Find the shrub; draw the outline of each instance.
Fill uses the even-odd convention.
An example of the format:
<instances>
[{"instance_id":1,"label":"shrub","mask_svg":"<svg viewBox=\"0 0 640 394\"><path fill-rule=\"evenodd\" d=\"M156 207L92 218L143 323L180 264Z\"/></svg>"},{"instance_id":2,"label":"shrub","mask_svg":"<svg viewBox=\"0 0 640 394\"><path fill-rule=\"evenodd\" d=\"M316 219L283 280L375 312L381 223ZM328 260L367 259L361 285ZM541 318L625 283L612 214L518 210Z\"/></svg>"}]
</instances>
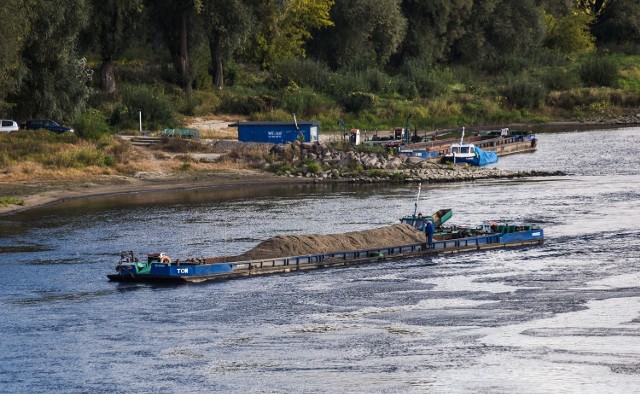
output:
<instances>
[{"instance_id":1,"label":"shrub","mask_svg":"<svg viewBox=\"0 0 640 394\"><path fill-rule=\"evenodd\" d=\"M447 92L447 84L452 78L451 72L447 69L436 68L422 61L413 59L406 62L403 73L406 80L403 84L407 85L414 84L419 95L423 97L433 97Z\"/></svg>"},{"instance_id":2,"label":"shrub","mask_svg":"<svg viewBox=\"0 0 640 394\"><path fill-rule=\"evenodd\" d=\"M376 96L370 93L358 92L354 92L344 96L341 100L342 104L348 112L358 113L365 110L373 108L375 104L376 100Z\"/></svg>"},{"instance_id":3,"label":"shrub","mask_svg":"<svg viewBox=\"0 0 640 394\"><path fill-rule=\"evenodd\" d=\"M608 100L609 95L609 91L604 89L588 88L582 89L573 89L568 91L558 92L554 92L548 95L546 100L549 105L569 110L579 107L586 107L594 103L600 102Z\"/></svg>"},{"instance_id":4,"label":"shrub","mask_svg":"<svg viewBox=\"0 0 640 394\"><path fill-rule=\"evenodd\" d=\"M128 86L123 89L123 106L118 111L118 116L114 117L120 122L129 123L133 120L134 125L138 120L138 113L142 110L142 115L143 123L146 127L154 129L161 128L173 125L175 121L175 108L173 103L169 96L165 94L163 90L159 88L155 88L143 85Z\"/></svg>"},{"instance_id":5,"label":"shrub","mask_svg":"<svg viewBox=\"0 0 640 394\"><path fill-rule=\"evenodd\" d=\"M513 55L500 56L493 58L483 60L480 68L491 75L500 75L506 73L517 74L532 67L531 60L526 57L511 54Z\"/></svg>"},{"instance_id":6,"label":"shrub","mask_svg":"<svg viewBox=\"0 0 640 394\"><path fill-rule=\"evenodd\" d=\"M0 206L6 207L10 205L17 205L22 206L25 204L24 200L15 198L16 197L0 197Z\"/></svg>"},{"instance_id":7,"label":"shrub","mask_svg":"<svg viewBox=\"0 0 640 394\"><path fill-rule=\"evenodd\" d=\"M325 112L331 107L332 103L330 100L317 93L310 88L301 88L297 89L290 89L285 92L282 97L281 108L285 110L289 113L294 113L309 117L313 117Z\"/></svg>"},{"instance_id":8,"label":"shrub","mask_svg":"<svg viewBox=\"0 0 640 394\"><path fill-rule=\"evenodd\" d=\"M332 81L332 73L325 64L308 59L299 59L296 58L284 60L272 66L270 75L273 81L280 87L284 88L294 84L298 86L309 87L313 88L319 91L330 91L329 86Z\"/></svg>"},{"instance_id":9,"label":"shrub","mask_svg":"<svg viewBox=\"0 0 640 394\"><path fill-rule=\"evenodd\" d=\"M525 77L517 77L515 78L509 78L506 83L506 86L503 88L502 93L510 104L517 108L538 108L544 98L546 93L544 87L537 81L529 79Z\"/></svg>"},{"instance_id":10,"label":"shrub","mask_svg":"<svg viewBox=\"0 0 640 394\"><path fill-rule=\"evenodd\" d=\"M543 84L547 90L552 91L562 91L571 89L579 86L579 82L576 77L574 73L571 73L563 69L554 68L548 70L542 74L540 78Z\"/></svg>"},{"instance_id":11,"label":"shrub","mask_svg":"<svg viewBox=\"0 0 640 394\"><path fill-rule=\"evenodd\" d=\"M267 96L245 95L224 94L221 98L219 110L223 112L232 114L249 115L259 112L263 112L271 110L271 98Z\"/></svg>"},{"instance_id":12,"label":"shrub","mask_svg":"<svg viewBox=\"0 0 640 394\"><path fill-rule=\"evenodd\" d=\"M386 154L386 150L383 144L361 144L356 146L355 150L360 153L369 153L382 154Z\"/></svg>"},{"instance_id":13,"label":"shrub","mask_svg":"<svg viewBox=\"0 0 640 394\"><path fill-rule=\"evenodd\" d=\"M588 86L596 86L613 87L618 79L619 73L618 67L614 61L608 57L601 57L595 56L587 58L580 66L579 71L580 79Z\"/></svg>"},{"instance_id":14,"label":"shrub","mask_svg":"<svg viewBox=\"0 0 640 394\"><path fill-rule=\"evenodd\" d=\"M312 161L305 165L307 165L307 172L314 174L317 174L321 172L322 170L322 166L318 163L314 161Z\"/></svg>"},{"instance_id":15,"label":"shrub","mask_svg":"<svg viewBox=\"0 0 640 394\"><path fill-rule=\"evenodd\" d=\"M89 108L83 111L76 121L75 127L78 135L83 138L95 141L99 140L101 136L109 134L111 131L107 123L106 116L102 111L93 108Z\"/></svg>"}]
</instances>

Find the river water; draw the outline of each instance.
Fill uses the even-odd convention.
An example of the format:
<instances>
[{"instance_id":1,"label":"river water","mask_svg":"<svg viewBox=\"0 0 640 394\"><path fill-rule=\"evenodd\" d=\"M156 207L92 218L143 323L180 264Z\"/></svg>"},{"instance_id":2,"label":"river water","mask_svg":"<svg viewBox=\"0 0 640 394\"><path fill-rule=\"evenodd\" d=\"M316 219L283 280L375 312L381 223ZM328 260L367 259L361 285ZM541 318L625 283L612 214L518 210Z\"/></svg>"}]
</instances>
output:
<instances>
[{"instance_id":1,"label":"river water","mask_svg":"<svg viewBox=\"0 0 640 394\"><path fill-rule=\"evenodd\" d=\"M163 251L173 257L210 256L239 253L276 234L329 233L367 229L393 223L414 209L416 185L266 187L259 190L204 190L80 200L0 218L0 392L128 392L333 393L514 392L621 393L640 392L640 157L637 146L640 128L540 134L538 152L501 158L499 169L561 169L569 176L424 186L419 208L424 213L452 207L454 224L474 225L486 219L535 223L544 227L547 240L543 246L426 258L184 286L160 286L112 283L107 280L122 250Z\"/></svg>"}]
</instances>

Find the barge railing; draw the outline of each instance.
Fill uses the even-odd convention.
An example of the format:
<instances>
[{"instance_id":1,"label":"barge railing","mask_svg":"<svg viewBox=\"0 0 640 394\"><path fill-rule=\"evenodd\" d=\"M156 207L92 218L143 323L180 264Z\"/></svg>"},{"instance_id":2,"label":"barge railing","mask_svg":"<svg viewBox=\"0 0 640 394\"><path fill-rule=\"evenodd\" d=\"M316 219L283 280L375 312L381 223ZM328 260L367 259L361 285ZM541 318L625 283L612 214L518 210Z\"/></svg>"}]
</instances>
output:
<instances>
[{"instance_id":1,"label":"barge railing","mask_svg":"<svg viewBox=\"0 0 640 394\"><path fill-rule=\"evenodd\" d=\"M482 249L491 245L500 243L500 234L491 234L484 236L434 241L431 247L424 243L420 243L380 248L374 248L351 251L344 251L266 259L253 260L227 263L232 266L233 270L247 270L290 267L295 269L306 266L316 266L355 263L365 260L383 260L391 258L416 256L430 254L452 253L467 250Z\"/></svg>"}]
</instances>

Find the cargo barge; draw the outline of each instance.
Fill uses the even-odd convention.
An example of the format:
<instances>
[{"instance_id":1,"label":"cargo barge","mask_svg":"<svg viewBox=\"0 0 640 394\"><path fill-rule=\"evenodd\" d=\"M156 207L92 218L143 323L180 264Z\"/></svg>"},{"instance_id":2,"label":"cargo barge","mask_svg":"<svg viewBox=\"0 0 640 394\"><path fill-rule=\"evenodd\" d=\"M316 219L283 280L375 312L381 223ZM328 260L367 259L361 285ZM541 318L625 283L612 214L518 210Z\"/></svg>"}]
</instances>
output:
<instances>
[{"instance_id":1,"label":"cargo barge","mask_svg":"<svg viewBox=\"0 0 640 394\"><path fill-rule=\"evenodd\" d=\"M133 252L123 253L114 273L107 276L111 281L126 282L192 283L239 278L260 275L290 272L412 258L496 249L539 245L544 242L544 233L542 228L530 225L513 225L488 222L474 228L462 227L445 227L441 225L451 216L451 210L440 210L431 216L413 215L401 219L402 223L425 232L424 242L363 249L252 260L227 262L225 257L181 260L172 261L168 256L162 253L149 254L142 260L135 256Z\"/></svg>"}]
</instances>

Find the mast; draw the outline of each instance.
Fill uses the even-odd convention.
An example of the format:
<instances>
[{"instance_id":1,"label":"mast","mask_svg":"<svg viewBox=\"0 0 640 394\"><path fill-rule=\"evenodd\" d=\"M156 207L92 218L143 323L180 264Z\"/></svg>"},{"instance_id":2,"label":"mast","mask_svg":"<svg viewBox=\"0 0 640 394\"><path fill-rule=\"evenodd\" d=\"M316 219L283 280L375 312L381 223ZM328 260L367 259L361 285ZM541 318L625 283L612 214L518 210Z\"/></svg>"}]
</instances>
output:
<instances>
[{"instance_id":1,"label":"mast","mask_svg":"<svg viewBox=\"0 0 640 394\"><path fill-rule=\"evenodd\" d=\"M418 201L420 197L421 187L421 183L419 183L418 187L418 191L416 199L414 208L414 212L413 216L416 217L417 211Z\"/></svg>"}]
</instances>

